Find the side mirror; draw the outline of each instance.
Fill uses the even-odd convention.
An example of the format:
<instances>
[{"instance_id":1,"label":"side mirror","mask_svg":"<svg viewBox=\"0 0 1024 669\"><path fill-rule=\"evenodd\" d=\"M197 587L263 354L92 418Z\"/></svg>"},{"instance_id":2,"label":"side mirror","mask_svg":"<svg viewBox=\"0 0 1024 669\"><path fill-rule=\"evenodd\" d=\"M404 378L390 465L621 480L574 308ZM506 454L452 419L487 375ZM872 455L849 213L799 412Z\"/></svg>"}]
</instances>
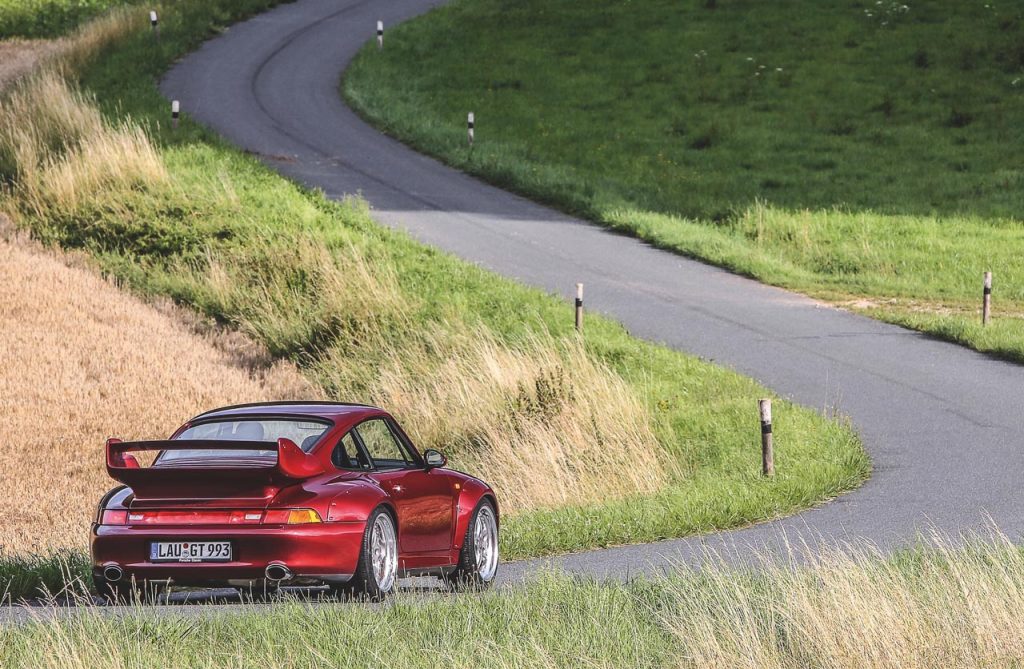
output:
<instances>
[{"instance_id":1,"label":"side mirror","mask_svg":"<svg viewBox=\"0 0 1024 669\"><path fill-rule=\"evenodd\" d=\"M427 469L439 468L444 467L447 463L446 457L440 452L434 449L429 449L424 452L424 458Z\"/></svg>"}]
</instances>

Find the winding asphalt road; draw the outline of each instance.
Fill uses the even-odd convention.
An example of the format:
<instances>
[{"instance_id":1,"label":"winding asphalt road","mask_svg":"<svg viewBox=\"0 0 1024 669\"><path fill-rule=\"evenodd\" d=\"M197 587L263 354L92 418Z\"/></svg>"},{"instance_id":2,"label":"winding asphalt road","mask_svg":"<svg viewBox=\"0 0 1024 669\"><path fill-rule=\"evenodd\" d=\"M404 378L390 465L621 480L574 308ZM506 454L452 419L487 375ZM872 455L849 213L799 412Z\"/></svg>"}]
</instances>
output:
<instances>
[{"instance_id":1,"label":"winding asphalt road","mask_svg":"<svg viewBox=\"0 0 1024 669\"><path fill-rule=\"evenodd\" d=\"M790 542L811 544L865 540L889 550L933 529L952 535L997 526L1016 541L1024 527L1024 412L1020 411L1024 369L896 327L883 324L665 252L503 192L418 154L372 129L343 104L339 94L339 77L360 46L373 37L378 18L389 27L441 4L436 0L299 0L237 25L180 62L161 84L166 97L181 100L183 110L302 184L323 189L333 199L360 192L371 203L376 220L502 274L570 298L575 282L585 282L589 305L623 322L633 334L730 366L802 404L822 409L834 407L852 418L874 461L874 476L862 488L828 504L784 520L704 537L588 552L542 561L569 571L611 577L654 571L699 558L706 547L737 560L750 553L749 548L778 552ZM536 567L536 561L505 565L504 579L516 580Z\"/></svg>"}]
</instances>

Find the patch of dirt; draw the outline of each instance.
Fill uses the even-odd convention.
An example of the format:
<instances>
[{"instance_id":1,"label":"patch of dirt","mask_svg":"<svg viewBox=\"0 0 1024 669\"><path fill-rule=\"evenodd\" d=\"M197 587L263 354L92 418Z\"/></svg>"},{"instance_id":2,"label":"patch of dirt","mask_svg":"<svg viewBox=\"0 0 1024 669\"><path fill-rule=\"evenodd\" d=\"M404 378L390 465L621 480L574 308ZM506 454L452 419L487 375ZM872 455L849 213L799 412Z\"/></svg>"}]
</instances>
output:
<instances>
[{"instance_id":1,"label":"patch of dirt","mask_svg":"<svg viewBox=\"0 0 1024 669\"><path fill-rule=\"evenodd\" d=\"M977 315L981 313L981 297L980 290L977 304L949 302L940 302L926 301L908 298L866 298L862 297L836 301L834 306L851 311L869 312L881 310L896 311L937 316L952 316ZM1019 305L998 305L998 301L994 301L994 305L1003 307L999 312L1000 317L1019 318L1024 318L1024 313L1019 309Z\"/></svg>"},{"instance_id":2,"label":"patch of dirt","mask_svg":"<svg viewBox=\"0 0 1024 669\"><path fill-rule=\"evenodd\" d=\"M966 305L961 305L933 302L928 302L903 298L872 298L860 297L836 302L836 306L853 311L894 310L943 316L956 315L971 311Z\"/></svg>"}]
</instances>

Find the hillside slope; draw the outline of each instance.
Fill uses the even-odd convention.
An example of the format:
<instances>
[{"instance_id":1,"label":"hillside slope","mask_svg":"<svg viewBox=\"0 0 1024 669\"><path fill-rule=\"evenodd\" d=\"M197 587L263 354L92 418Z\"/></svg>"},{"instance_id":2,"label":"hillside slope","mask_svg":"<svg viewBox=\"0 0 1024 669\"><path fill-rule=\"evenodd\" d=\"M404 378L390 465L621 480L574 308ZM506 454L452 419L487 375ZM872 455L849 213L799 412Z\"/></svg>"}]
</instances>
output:
<instances>
[{"instance_id":1,"label":"hillside slope","mask_svg":"<svg viewBox=\"0 0 1024 669\"><path fill-rule=\"evenodd\" d=\"M167 437L180 423L206 408L246 401L316 397L319 393L289 363L269 363L256 345L235 335L201 335L188 324L189 314L166 304L157 307L132 296L71 258L55 254L23 241L4 241L0 243L0 355L5 364L0 379L0 434L5 445L0 452L0 488L8 492L0 498L0 552L45 553L57 548L80 548L88 541L88 530L99 496L113 485L104 468L103 443L110 436L139 439Z\"/></svg>"}]
</instances>

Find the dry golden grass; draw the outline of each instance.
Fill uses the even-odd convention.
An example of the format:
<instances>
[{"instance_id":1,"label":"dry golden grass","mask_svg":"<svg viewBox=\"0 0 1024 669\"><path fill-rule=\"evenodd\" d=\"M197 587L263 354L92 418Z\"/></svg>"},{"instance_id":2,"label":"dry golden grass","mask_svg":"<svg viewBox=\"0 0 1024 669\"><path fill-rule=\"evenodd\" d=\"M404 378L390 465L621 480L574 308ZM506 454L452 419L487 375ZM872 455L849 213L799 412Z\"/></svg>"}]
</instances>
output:
<instances>
[{"instance_id":1,"label":"dry golden grass","mask_svg":"<svg viewBox=\"0 0 1024 669\"><path fill-rule=\"evenodd\" d=\"M828 552L808 567L793 568L769 567L763 574L739 574L725 567L707 569L699 586L685 579L671 588L674 603L664 615L665 624L672 629L685 653L679 666L764 669L795 669L807 667L841 667L858 669L1020 667L1024 656L1024 554L1003 537L994 544L977 544L953 550L941 542L909 556L888 560L868 551Z\"/></svg>"},{"instance_id":2,"label":"dry golden grass","mask_svg":"<svg viewBox=\"0 0 1024 669\"><path fill-rule=\"evenodd\" d=\"M171 307L156 308L133 298L86 268L69 266L65 259L22 241L0 243L0 360L4 361L0 382L0 489L7 491L0 501L0 548L15 552L40 552L60 547L80 548L87 541L89 523L100 495L112 485L103 468L102 442L112 434L130 438L164 438L184 420L202 409L235 402L318 396L293 366L282 363L262 368L257 348L232 337L199 336Z\"/></svg>"},{"instance_id":3,"label":"dry golden grass","mask_svg":"<svg viewBox=\"0 0 1024 669\"><path fill-rule=\"evenodd\" d=\"M41 218L60 218L90 210L116 213L124 194L166 186L169 180L163 162L142 129L130 120L115 125L105 121L93 99L68 83L73 74L115 41L145 25L145 15L139 8L122 8L110 12L86 24L70 37L52 43L34 57L25 57L3 84L9 84L0 109L0 172L14 180L3 208L13 216L22 213Z\"/></svg>"},{"instance_id":4,"label":"dry golden grass","mask_svg":"<svg viewBox=\"0 0 1024 669\"><path fill-rule=\"evenodd\" d=\"M60 217L86 210L116 210L122 195L164 185L169 181L166 170L158 154L143 131L129 121L115 127L104 120L95 104L86 95L72 89L57 71L46 69L15 84L4 101L0 116L0 170L16 179L10 204L23 213L40 218Z\"/></svg>"},{"instance_id":5,"label":"dry golden grass","mask_svg":"<svg viewBox=\"0 0 1024 669\"><path fill-rule=\"evenodd\" d=\"M548 337L537 337L516 349L502 344L482 326L455 336L450 332L427 333L422 340L389 352L390 365L385 365L370 392L375 402L390 407L405 419L417 441L450 453L456 466L478 474L500 491L503 509L512 512L533 508L592 503L659 489L668 479L667 465L651 429L651 416L620 378L587 354L580 343L559 344ZM543 476L526 476L526 471L545 472Z\"/></svg>"},{"instance_id":6,"label":"dry golden grass","mask_svg":"<svg viewBox=\"0 0 1024 669\"><path fill-rule=\"evenodd\" d=\"M147 29L148 15L148 7L133 7L128 6L113 8L77 28L68 38L61 40L61 47L52 62L53 67L74 77L103 51L131 33Z\"/></svg>"}]
</instances>

